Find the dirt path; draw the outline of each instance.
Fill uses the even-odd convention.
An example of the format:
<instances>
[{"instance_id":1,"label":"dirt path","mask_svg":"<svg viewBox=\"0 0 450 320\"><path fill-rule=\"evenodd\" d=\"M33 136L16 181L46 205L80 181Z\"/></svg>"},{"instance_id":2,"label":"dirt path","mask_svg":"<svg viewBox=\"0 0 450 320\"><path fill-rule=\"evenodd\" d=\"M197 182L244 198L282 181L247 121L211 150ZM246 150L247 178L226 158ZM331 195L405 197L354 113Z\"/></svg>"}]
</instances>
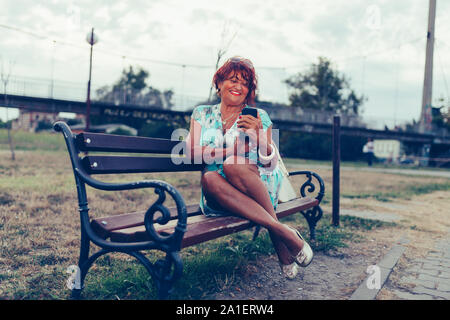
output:
<instances>
[{"instance_id":1,"label":"dirt path","mask_svg":"<svg viewBox=\"0 0 450 320\"><path fill-rule=\"evenodd\" d=\"M375 230L365 233L365 241L348 244L348 248L341 249L333 256L318 253L310 266L302 270L295 280L286 280L282 275L275 256L267 257L249 267L249 273L234 281L234 285L228 286L224 284L222 291L212 296L205 297L209 299L224 299L303 300L344 300L349 298L353 292L367 276L366 271L368 266L376 264L400 238L405 236L412 241L407 245L407 249L390 278L388 289L383 288L377 299L399 299L394 293L399 282L408 266L408 261L425 255L432 250L436 242L446 236L446 231L450 224L450 191L440 191L406 200L397 200L390 208L389 203L383 203L373 200L363 200L364 208L377 212L377 218L382 219L384 214L392 220L393 215L397 216L398 227ZM356 200L352 204L352 210L357 211L358 204ZM420 244L413 239L421 239Z\"/></svg>"}]
</instances>

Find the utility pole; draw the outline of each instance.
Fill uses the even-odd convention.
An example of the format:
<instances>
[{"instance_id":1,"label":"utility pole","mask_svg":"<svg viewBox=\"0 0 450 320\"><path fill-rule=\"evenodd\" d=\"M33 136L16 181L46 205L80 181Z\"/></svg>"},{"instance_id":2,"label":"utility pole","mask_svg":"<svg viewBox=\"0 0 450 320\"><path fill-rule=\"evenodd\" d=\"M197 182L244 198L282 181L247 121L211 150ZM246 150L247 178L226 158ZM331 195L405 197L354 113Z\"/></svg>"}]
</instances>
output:
<instances>
[{"instance_id":1,"label":"utility pole","mask_svg":"<svg viewBox=\"0 0 450 320\"><path fill-rule=\"evenodd\" d=\"M432 92L433 68L433 61L434 39L436 7L436 0L429 0L428 30L427 31L426 58L425 65L424 80L422 100L422 106L420 119L420 123L419 130L421 134L428 130L427 126L430 121L431 114Z\"/></svg>"}]
</instances>

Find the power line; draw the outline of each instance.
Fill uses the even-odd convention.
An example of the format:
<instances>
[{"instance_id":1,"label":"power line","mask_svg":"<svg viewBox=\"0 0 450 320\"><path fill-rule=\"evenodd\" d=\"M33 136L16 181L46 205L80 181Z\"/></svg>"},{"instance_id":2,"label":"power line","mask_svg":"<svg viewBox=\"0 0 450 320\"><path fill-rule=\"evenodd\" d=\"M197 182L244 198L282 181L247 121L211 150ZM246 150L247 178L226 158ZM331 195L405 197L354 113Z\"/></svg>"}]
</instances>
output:
<instances>
[{"instance_id":1,"label":"power line","mask_svg":"<svg viewBox=\"0 0 450 320\"><path fill-rule=\"evenodd\" d=\"M417 38L414 39L400 44L387 49L378 51L374 51L374 52L362 55L352 56L344 58L337 59L336 62L349 60L352 59L359 59L377 55L389 52L394 50L398 50L401 47L407 44L418 42L418 41L423 39L422 35L421 37Z\"/></svg>"},{"instance_id":2,"label":"power line","mask_svg":"<svg viewBox=\"0 0 450 320\"><path fill-rule=\"evenodd\" d=\"M39 35L35 33L21 29L14 27L2 24L0 24L0 27L15 31L23 33L41 39L48 38L45 36Z\"/></svg>"},{"instance_id":3,"label":"power line","mask_svg":"<svg viewBox=\"0 0 450 320\"><path fill-rule=\"evenodd\" d=\"M394 46L389 48L364 54L351 56L336 58L338 59L333 59L333 62L343 62L349 60L365 59L368 57L377 55L392 51L393 50L397 50L401 47L407 44L414 43L418 42L418 41L423 39L422 35L421 37L416 38ZM303 68L309 65L305 63L304 65L296 65L286 66L282 68L284 69L296 69Z\"/></svg>"},{"instance_id":4,"label":"power line","mask_svg":"<svg viewBox=\"0 0 450 320\"><path fill-rule=\"evenodd\" d=\"M124 64L125 59L145 62L176 67L182 67L183 73L186 68L209 69L214 69L214 66L210 65L204 65L180 63L149 58L126 54L115 50L102 49L97 47L95 52L111 56L119 57ZM363 88L362 90L364 93L365 71L365 64L367 57L373 56L396 50L405 45L411 43L415 43L423 39L422 35L421 37L410 40L397 45L391 48L370 52L365 54L338 58L334 62L339 62L359 59L363 59L362 84ZM17 32L19 32L31 36L40 40L47 39L51 39L51 37L43 35L16 27L3 24L0 24L0 27ZM258 69L263 70L279 70L287 74L287 69L296 69L305 67L309 64L305 62L302 66L298 65L292 66L283 66L279 67L275 66L259 66ZM82 50L86 49L84 46L61 40L53 40L53 45L58 44L73 47ZM444 71L441 67L447 92L447 97L449 97L448 86ZM110 45L107 41L106 45Z\"/></svg>"},{"instance_id":5,"label":"power line","mask_svg":"<svg viewBox=\"0 0 450 320\"><path fill-rule=\"evenodd\" d=\"M181 63L173 62L161 60L153 59L131 55L120 52L113 52L110 50L104 50L100 48L96 48L96 52L99 52L107 55L120 57L123 58L127 58L131 60L135 60L148 62L153 63L180 67L184 68L188 67L193 68L205 68L210 69L215 67L212 65L204 65ZM2 24L0 24L0 28L1 27L18 32L34 37L41 40L46 39L51 39L51 37L44 35L39 34L15 27ZM86 49L80 45L75 44L65 41L52 39L53 42L59 44L78 48L84 50ZM266 67L258 67L261 69L283 69L283 67Z\"/></svg>"},{"instance_id":6,"label":"power line","mask_svg":"<svg viewBox=\"0 0 450 320\"><path fill-rule=\"evenodd\" d=\"M131 60L143 61L152 63L185 68L187 67L191 68L210 69L215 67L212 65L207 65L191 64L168 61L160 60L126 54L122 52L115 52L111 50L105 50L101 48L96 48L96 51L107 55L114 56ZM416 42L422 39L421 37L403 43L391 48L362 55L357 55L335 59L335 62L340 62L344 61L364 58L391 51L406 44ZM0 24L0 27L29 35L41 40L44 39L51 39L51 37L26 30L12 26L9 26L4 24ZM306 67L306 63L302 65L280 66L258 66L257 69L277 70L296 69ZM79 49L86 50L83 46L65 41L52 39L54 43L78 48Z\"/></svg>"}]
</instances>

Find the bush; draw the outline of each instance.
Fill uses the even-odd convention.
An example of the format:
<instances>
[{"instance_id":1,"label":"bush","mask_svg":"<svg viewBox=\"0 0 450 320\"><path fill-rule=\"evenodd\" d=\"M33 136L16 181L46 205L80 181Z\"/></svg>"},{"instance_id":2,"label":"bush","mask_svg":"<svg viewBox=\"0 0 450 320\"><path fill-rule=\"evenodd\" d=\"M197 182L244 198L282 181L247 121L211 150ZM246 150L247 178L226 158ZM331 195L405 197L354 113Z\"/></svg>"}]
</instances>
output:
<instances>
[{"instance_id":1,"label":"bush","mask_svg":"<svg viewBox=\"0 0 450 320\"><path fill-rule=\"evenodd\" d=\"M120 128L120 127L110 132L109 133L109 134L122 135L129 136L133 136L133 133L130 131L123 128Z\"/></svg>"},{"instance_id":2,"label":"bush","mask_svg":"<svg viewBox=\"0 0 450 320\"><path fill-rule=\"evenodd\" d=\"M47 120L42 120L44 121L39 121L38 123L35 131L37 132L41 131L52 130L53 128L53 126L51 122Z\"/></svg>"},{"instance_id":3,"label":"bush","mask_svg":"<svg viewBox=\"0 0 450 320\"><path fill-rule=\"evenodd\" d=\"M280 151L285 157L312 159L319 160L332 160L332 136L321 134L300 133L292 132L280 132ZM341 160L350 161L360 160L364 158L364 154L362 152L362 148L366 141L364 137L341 136Z\"/></svg>"},{"instance_id":4,"label":"bush","mask_svg":"<svg viewBox=\"0 0 450 320\"><path fill-rule=\"evenodd\" d=\"M169 123L162 121L151 121L151 122L144 124L139 130L138 135L141 136L159 138L170 139L174 130L178 128L174 126Z\"/></svg>"},{"instance_id":5,"label":"bush","mask_svg":"<svg viewBox=\"0 0 450 320\"><path fill-rule=\"evenodd\" d=\"M80 124L83 122L81 119L69 119L65 122L70 126L72 126Z\"/></svg>"}]
</instances>

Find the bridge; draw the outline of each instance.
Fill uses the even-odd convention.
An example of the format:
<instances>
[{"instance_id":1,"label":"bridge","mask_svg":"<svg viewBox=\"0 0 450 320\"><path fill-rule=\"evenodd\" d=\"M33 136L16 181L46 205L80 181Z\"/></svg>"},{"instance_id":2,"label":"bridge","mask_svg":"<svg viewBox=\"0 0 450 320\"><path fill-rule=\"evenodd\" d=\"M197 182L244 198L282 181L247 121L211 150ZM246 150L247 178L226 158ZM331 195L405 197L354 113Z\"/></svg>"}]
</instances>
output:
<instances>
[{"instance_id":1,"label":"bridge","mask_svg":"<svg viewBox=\"0 0 450 320\"><path fill-rule=\"evenodd\" d=\"M267 107L261 106L268 112L274 124L274 128L290 131L299 132L304 132L316 134L332 134L332 115L321 112L316 114L306 113L302 110L297 108ZM176 111L154 106L147 106L127 104L117 104L95 101L91 101L91 115L101 115L117 117L129 117L146 120L158 120L167 119L167 115L183 125L188 125L192 111ZM363 126L364 124L352 117L342 116L341 125L341 135L368 137L375 139L390 139L421 144L441 144L450 145L450 136L440 136L433 134L423 134L419 133L388 130L381 130L369 129ZM7 103L2 105L8 107L29 110L27 111L50 112L54 113L63 112L82 114L86 114L86 102L18 95L11 95L7 94L6 99ZM5 95L0 93L0 101L5 101Z\"/></svg>"},{"instance_id":2,"label":"bridge","mask_svg":"<svg viewBox=\"0 0 450 320\"><path fill-rule=\"evenodd\" d=\"M57 113L62 112L81 114L86 114L86 86L79 83L30 78L16 76L10 78L7 88L7 94L0 94L0 106L22 109L32 111ZM116 117L131 117L146 120L167 120L168 117L184 126L188 125L192 111L183 111L175 110L167 106L167 103L151 104L130 100L126 92L116 92L109 101L91 101L91 115L102 115ZM268 112L276 129L298 132L306 132L316 134L332 134L333 114L322 111L307 111L297 108L261 104L259 106ZM341 135L368 137L375 139L392 139L404 142L428 145L436 144L441 145L450 145L450 137L447 132L421 134L416 132L406 132L402 131L369 129L359 116L341 115ZM182 101L193 106L202 101L202 97L175 97L176 103Z\"/></svg>"}]
</instances>

